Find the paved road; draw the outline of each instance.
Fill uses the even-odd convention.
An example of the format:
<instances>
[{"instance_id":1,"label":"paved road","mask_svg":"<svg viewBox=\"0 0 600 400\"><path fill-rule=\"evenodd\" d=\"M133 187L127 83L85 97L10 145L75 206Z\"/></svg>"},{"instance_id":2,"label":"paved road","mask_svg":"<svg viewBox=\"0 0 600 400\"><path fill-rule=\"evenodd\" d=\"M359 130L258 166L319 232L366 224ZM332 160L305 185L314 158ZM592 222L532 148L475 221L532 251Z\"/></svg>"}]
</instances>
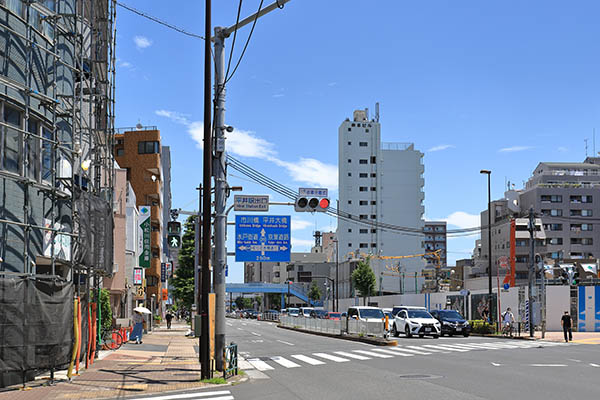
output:
<instances>
[{"instance_id":1,"label":"paved road","mask_svg":"<svg viewBox=\"0 0 600 400\"><path fill-rule=\"evenodd\" d=\"M250 320L227 320L227 340L238 343L242 356L246 359L241 364L251 378L250 382L218 391L199 391L161 400L194 399L240 400L321 399L429 399L433 398L454 399L501 399L596 398L600 390L600 346L596 345L514 341L476 337L430 338L399 338L399 347L382 347L284 330L269 323Z\"/></svg>"}]
</instances>

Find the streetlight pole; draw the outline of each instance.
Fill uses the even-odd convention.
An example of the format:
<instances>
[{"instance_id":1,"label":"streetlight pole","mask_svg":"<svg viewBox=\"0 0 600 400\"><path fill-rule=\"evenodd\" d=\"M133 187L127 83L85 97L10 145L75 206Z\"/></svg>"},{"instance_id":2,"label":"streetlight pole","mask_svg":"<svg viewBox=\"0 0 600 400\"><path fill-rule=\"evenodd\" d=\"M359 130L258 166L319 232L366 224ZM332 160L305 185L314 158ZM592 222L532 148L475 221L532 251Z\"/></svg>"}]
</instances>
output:
<instances>
[{"instance_id":1,"label":"streetlight pole","mask_svg":"<svg viewBox=\"0 0 600 400\"><path fill-rule=\"evenodd\" d=\"M487 175L488 187L488 245L488 308L489 314L488 316L491 322L492 320L493 313L492 310L493 303L492 300L492 255L491 232L492 227L491 220L491 170L481 170L480 173Z\"/></svg>"},{"instance_id":2,"label":"streetlight pole","mask_svg":"<svg viewBox=\"0 0 600 400\"><path fill-rule=\"evenodd\" d=\"M336 247L336 266L335 273L336 277L334 289L334 310L339 313L339 243L337 237L335 241Z\"/></svg>"},{"instance_id":3,"label":"streetlight pole","mask_svg":"<svg viewBox=\"0 0 600 400\"><path fill-rule=\"evenodd\" d=\"M255 22L260 17L276 9L281 8L290 0L277 0L276 2L245 18L229 28L219 27L214 27L215 35L211 38L210 31L205 35L207 44L210 45L210 41L214 41L215 85L215 109L214 122L215 140L214 157L211 161L214 174L215 186L215 212L214 233L215 261L213 267L213 274L215 298L215 352L216 370L224 371L223 355L225 346L225 332L226 328L225 313L226 292L225 287L225 271L227 260L226 237L227 221L226 204L230 189L227 182L225 140L225 132L231 132L232 128L225 124L225 106L226 80L230 78L225 76L225 40L233 33L242 27ZM207 56L205 51L205 60L211 61L210 52ZM208 148L205 134L204 148ZM205 129L209 120L205 119Z\"/></svg>"}]
</instances>

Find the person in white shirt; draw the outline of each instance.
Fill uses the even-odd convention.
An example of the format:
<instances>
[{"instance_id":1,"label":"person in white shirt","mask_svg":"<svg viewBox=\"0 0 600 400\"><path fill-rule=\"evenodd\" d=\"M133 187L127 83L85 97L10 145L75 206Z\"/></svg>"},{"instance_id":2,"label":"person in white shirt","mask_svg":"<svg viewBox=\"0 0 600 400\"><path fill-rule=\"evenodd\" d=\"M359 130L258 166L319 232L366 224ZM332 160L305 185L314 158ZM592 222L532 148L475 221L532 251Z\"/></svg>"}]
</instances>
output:
<instances>
[{"instance_id":1,"label":"person in white shirt","mask_svg":"<svg viewBox=\"0 0 600 400\"><path fill-rule=\"evenodd\" d=\"M515 321L514 315L512 312L510 307L508 307L506 311L503 314L504 329L508 331L511 337L512 335L512 328L513 324Z\"/></svg>"}]
</instances>

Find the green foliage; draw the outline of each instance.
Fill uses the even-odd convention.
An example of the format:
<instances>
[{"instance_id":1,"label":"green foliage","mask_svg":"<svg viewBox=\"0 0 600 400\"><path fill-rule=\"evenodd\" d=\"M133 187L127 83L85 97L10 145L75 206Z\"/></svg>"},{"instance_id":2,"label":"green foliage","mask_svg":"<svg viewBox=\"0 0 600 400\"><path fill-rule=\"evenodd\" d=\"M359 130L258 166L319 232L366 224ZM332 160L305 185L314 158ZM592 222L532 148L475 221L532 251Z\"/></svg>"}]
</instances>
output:
<instances>
[{"instance_id":1,"label":"green foliage","mask_svg":"<svg viewBox=\"0 0 600 400\"><path fill-rule=\"evenodd\" d=\"M225 384L228 382L222 377L213 377L215 378L201 380L201 382L205 383L214 384Z\"/></svg>"},{"instance_id":2,"label":"green foliage","mask_svg":"<svg viewBox=\"0 0 600 400\"><path fill-rule=\"evenodd\" d=\"M273 309L281 309L281 295L278 293L269 293L267 295L269 307Z\"/></svg>"},{"instance_id":3,"label":"green foliage","mask_svg":"<svg viewBox=\"0 0 600 400\"><path fill-rule=\"evenodd\" d=\"M472 320L468 322L471 325L473 334L474 333L483 334L495 334L496 332L496 328L495 324L490 324L483 320Z\"/></svg>"},{"instance_id":4,"label":"green foliage","mask_svg":"<svg viewBox=\"0 0 600 400\"><path fill-rule=\"evenodd\" d=\"M375 275L369 264L370 260L368 258L364 261L359 261L357 268L353 272L351 277L353 285L360 293L366 303L366 297L370 296L375 291L376 279Z\"/></svg>"},{"instance_id":5,"label":"green foliage","mask_svg":"<svg viewBox=\"0 0 600 400\"><path fill-rule=\"evenodd\" d=\"M308 297L313 301L321 299L322 293L320 289L317 285L315 281L313 281L311 285L308 293Z\"/></svg>"},{"instance_id":6,"label":"green foliage","mask_svg":"<svg viewBox=\"0 0 600 400\"><path fill-rule=\"evenodd\" d=\"M190 216L186 221L184 225L184 231L181 243L181 249L179 254L177 271L171 281L173 289L173 297L177 305L184 310L190 311L191 307L194 302L194 283L195 243L195 216Z\"/></svg>"},{"instance_id":7,"label":"green foliage","mask_svg":"<svg viewBox=\"0 0 600 400\"><path fill-rule=\"evenodd\" d=\"M111 330L112 326L112 309L110 303L110 293L108 289L101 289L100 302L101 318L102 332Z\"/></svg>"},{"instance_id":8,"label":"green foliage","mask_svg":"<svg viewBox=\"0 0 600 400\"><path fill-rule=\"evenodd\" d=\"M260 307L262 303L262 296L258 295L257 294L254 298L254 300L257 304L259 308L260 308Z\"/></svg>"},{"instance_id":9,"label":"green foliage","mask_svg":"<svg viewBox=\"0 0 600 400\"><path fill-rule=\"evenodd\" d=\"M253 307L253 299L240 296L235 299L235 303L238 310L248 309Z\"/></svg>"}]
</instances>

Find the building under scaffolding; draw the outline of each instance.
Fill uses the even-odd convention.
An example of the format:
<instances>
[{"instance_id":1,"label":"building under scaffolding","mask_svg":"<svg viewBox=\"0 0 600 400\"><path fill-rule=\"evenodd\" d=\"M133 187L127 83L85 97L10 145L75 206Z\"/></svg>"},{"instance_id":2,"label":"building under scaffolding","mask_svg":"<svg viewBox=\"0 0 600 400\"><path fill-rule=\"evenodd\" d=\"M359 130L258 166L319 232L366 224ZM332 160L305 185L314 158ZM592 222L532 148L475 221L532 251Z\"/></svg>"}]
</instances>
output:
<instances>
[{"instance_id":1,"label":"building under scaffolding","mask_svg":"<svg viewBox=\"0 0 600 400\"><path fill-rule=\"evenodd\" d=\"M114 167L113 150L116 1L112 0L0 0L0 387L29 379L38 370L57 368L69 363L73 344L73 298L80 295L85 317L89 315L88 309L90 289L98 287L100 279L112 273L112 204ZM87 342L87 325L83 326L83 339ZM84 325L91 319L83 317Z\"/></svg>"}]
</instances>

